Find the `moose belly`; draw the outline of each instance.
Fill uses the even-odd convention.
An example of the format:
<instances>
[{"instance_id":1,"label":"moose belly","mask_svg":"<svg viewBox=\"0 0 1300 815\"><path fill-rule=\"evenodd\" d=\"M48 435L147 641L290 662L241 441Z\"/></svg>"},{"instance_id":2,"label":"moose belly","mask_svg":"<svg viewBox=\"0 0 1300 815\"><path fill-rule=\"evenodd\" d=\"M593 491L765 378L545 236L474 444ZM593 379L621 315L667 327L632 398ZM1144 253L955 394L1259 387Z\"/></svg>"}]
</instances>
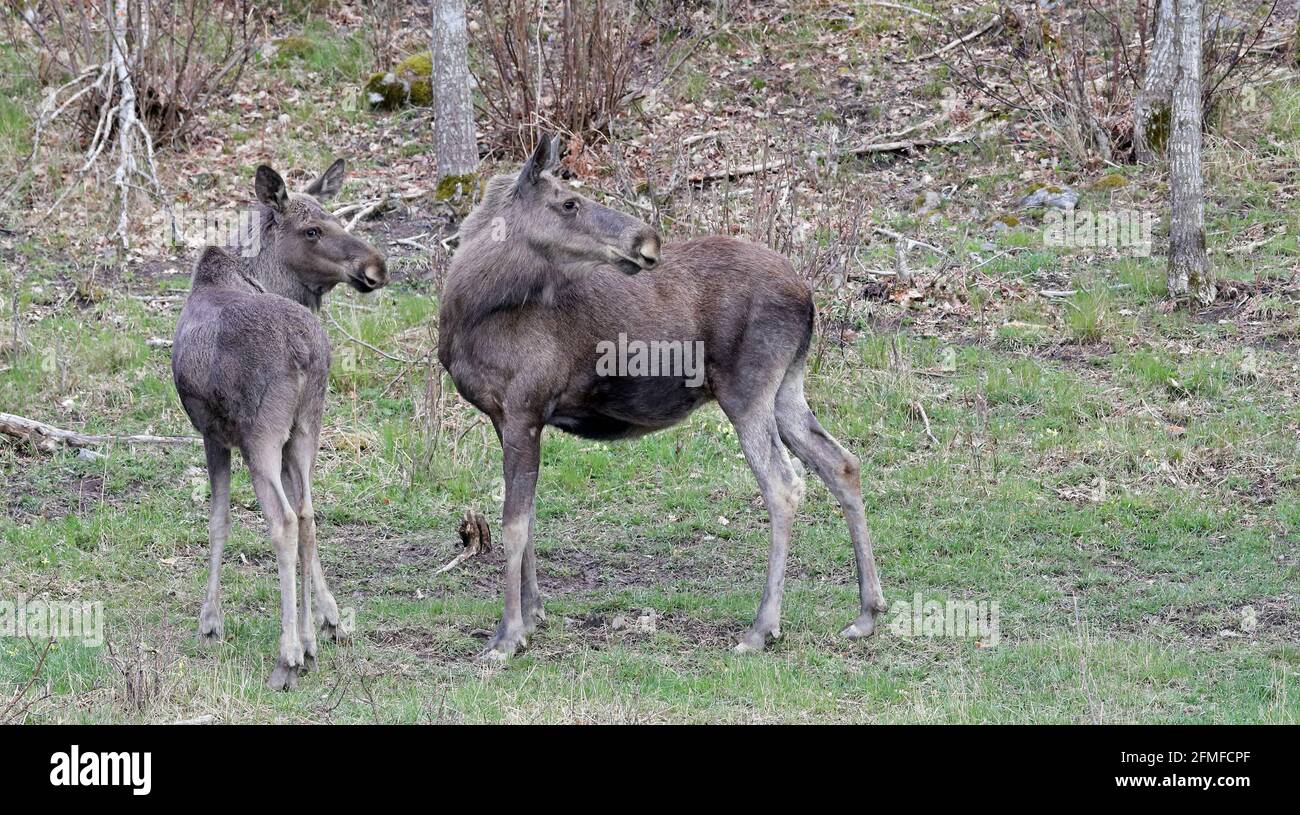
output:
<instances>
[{"instance_id":1,"label":"moose belly","mask_svg":"<svg viewBox=\"0 0 1300 815\"><path fill-rule=\"evenodd\" d=\"M585 438L607 440L635 437L668 427L681 421L711 397L708 389L701 384L693 387L691 381L678 377L595 377L582 394L574 394L560 403L548 419L548 425Z\"/></svg>"}]
</instances>

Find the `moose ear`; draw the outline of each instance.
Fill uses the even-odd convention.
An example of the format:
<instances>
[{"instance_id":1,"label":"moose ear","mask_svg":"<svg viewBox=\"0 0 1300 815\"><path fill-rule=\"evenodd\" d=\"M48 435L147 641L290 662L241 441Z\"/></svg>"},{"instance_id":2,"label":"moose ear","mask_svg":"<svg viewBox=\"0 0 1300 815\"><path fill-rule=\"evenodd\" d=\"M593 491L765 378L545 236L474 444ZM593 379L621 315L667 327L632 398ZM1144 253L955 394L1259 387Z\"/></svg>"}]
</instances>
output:
<instances>
[{"instance_id":1,"label":"moose ear","mask_svg":"<svg viewBox=\"0 0 1300 815\"><path fill-rule=\"evenodd\" d=\"M522 188L536 184L543 172L552 166L554 159L554 145L550 136L546 133L542 133L534 150L521 169L518 177L517 188Z\"/></svg>"},{"instance_id":2,"label":"moose ear","mask_svg":"<svg viewBox=\"0 0 1300 815\"><path fill-rule=\"evenodd\" d=\"M337 194L342 185L346 170L345 160L341 158L334 161L325 172L303 191L321 201L327 200Z\"/></svg>"},{"instance_id":3,"label":"moose ear","mask_svg":"<svg viewBox=\"0 0 1300 815\"><path fill-rule=\"evenodd\" d=\"M256 199L278 213L283 214L288 204L288 193L283 178L273 169L267 165L261 165L256 169L255 183Z\"/></svg>"}]
</instances>

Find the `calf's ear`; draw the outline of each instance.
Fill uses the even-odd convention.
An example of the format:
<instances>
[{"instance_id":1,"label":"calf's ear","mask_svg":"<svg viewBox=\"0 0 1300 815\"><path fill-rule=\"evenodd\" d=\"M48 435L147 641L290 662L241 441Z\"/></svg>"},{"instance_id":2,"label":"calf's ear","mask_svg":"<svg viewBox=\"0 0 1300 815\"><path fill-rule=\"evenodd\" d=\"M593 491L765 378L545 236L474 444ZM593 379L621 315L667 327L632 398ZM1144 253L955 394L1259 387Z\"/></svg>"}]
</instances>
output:
<instances>
[{"instance_id":1,"label":"calf's ear","mask_svg":"<svg viewBox=\"0 0 1300 815\"><path fill-rule=\"evenodd\" d=\"M335 161L314 181L303 191L321 201L327 200L335 196L341 188L346 171L346 165L344 159L340 158Z\"/></svg>"},{"instance_id":2,"label":"calf's ear","mask_svg":"<svg viewBox=\"0 0 1300 815\"><path fill-rule=\"evenodd\" d=\"M288 193L283 179L278 172L267 165L261 165L256 169L255 184L255 190L258 201L280 214L284 213L288 203Z\"/></svg>"}]
</instances>

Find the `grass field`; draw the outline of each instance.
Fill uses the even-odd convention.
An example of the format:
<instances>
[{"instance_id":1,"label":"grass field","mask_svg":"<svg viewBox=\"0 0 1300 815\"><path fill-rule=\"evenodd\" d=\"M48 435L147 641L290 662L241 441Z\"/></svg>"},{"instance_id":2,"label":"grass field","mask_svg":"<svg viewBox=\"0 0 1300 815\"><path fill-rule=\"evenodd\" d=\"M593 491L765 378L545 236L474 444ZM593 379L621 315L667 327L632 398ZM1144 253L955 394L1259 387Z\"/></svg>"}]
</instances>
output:
<instances>
[{"instance_id":1,"label":"grass field","mask_svg":"<svg viewBox=\"0 0 1300 815\"><path fill-rule=\"evenodd\" d=\"M472 660L500 613L500 550L434 578L456 551L456 524L467 507L483 511L499 532L500 450L491 431L432 362L441 261L395 243L394 223L370 222L362 231L394 257L396 283L368 297L338 289L322 314L336 351L315 491L322 559L340 605L356 622L350 643L323 645L318 668L287 694L266 690L279 634L274 560L242 462L235 465L234 528L224 566L226 642L207 649L194 636L206 573L208 492L200 447L104 447L100 458L0 442L0 597L103 602L107 642L97 647L60 639L43 658L43 641L0 638L0 707L40 671L10 715L25 722L167 722L210 715L220 722L1300 722L1300 298L1294 284L1296 206L1266 174L1296 151L1296 95L1289 90L1259 114L1270 143L1243 171L1237 144L1220 143L1211 161L1210 240L1218 272L1243 290L1238 301L1195 316L1163 308L1163 258L1098 256L1044 245L1038 226L971 237L956 213L922 224L904 207L874 207L876 221L918 232L973 267L954 284L960 307L947 317L848 288L824 291L807 392L824 425L863 459L863 487L887 600L996 602L997 638L905 636L885 625L874 639L852 644L835 634L856 615L856 585L847 533L831 495L812 479L794 531L781 640L758 656L729 651L757 608L767 553L767 518L730 426L712 405L673 429L629 444L592 443L547 431L538 496L539 571L549 617L521 655L498 667ZM171 383L168 349L148 341L171 336L188 284L184 264L92 270L72 238L0 232L0 276L7 320L21 337L0 356L0 409L89 432L191 434ZM337 127L410 134L418 120L363 121L352 111L344 125L295 126L273 148L278 162L311 170ZM906 171L976 177L994 193L1018 183L1001 147L970 144ZM404 147L398 136L358 159L343 201ZM336 68L259 64L249 81L279 84ZM18 150L22 108L0 101L0 149ZM1247 255L1222 251L1255 227L1286 233ZM219 183L233 191L250 187L253 158L239 153ZM675 92L707 99L708 64L685 70ZM843 190L882 177L855 163L833 180ZM919 278L938 276L944 260L921 252L910 259ZM890 251L888 244L861 251L868 266ZM1135 176L1132 188L1157 187L1158 179ZM1077 293L1042 297L1040 289L1065 287Z\"/></svg>"}]
</instances>

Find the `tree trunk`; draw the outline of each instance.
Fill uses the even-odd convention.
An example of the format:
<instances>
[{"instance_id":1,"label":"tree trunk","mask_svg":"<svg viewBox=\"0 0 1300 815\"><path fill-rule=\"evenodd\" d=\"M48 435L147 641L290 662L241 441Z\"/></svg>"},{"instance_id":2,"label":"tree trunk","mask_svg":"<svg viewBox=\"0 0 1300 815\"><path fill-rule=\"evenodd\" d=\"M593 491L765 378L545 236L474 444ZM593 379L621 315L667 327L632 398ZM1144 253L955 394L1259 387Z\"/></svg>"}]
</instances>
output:
<instances>
[{"instance_id":1,"label":"tree trunk","mask_svg":"<svg viewBox=\"0 0 1300 815\"><path fill-rule=\"evenodd\" d=\"M432 70L431 77L434 100L434 142L438 181L474 174L478 164L478 157L468 63L468 40L464 0L433 0L432 53ZM447 198L466 191L463 187L461 191L447 190Z\"/></svg>"},{"instance_id":2,"label":"tree trunk","mask_svg":"<svg viewBox=\"0 0 1300 815\"><path fill-rule=\"evenodd\" d=\"M1174 0L1160 0L1158 15L1155 25L1155 40L1143 81L1143 85L1133 104L1133 145L1136 162L1146 164L1153 163L1164 150L1169 133L1169 103L1173 84L1175 63L1174 44L1175 21L1174 16Z\"/></svg>"},{"instance_id":3,"label":"tree trunk","mask_svg":"<svg viewBox=\"0 0 1300 815\"><path fill-rule=\"evenodd\" d=\"M1216 290L1205 247L1203 182L1201 162L1202 142L1202 0L1176 0L1176 51L1177 67L1172 96L1171 133L1169 142L1171 205L1168 287L1170 296L1203 305L1214 302Z\"/></svg>"}]
</instances>

